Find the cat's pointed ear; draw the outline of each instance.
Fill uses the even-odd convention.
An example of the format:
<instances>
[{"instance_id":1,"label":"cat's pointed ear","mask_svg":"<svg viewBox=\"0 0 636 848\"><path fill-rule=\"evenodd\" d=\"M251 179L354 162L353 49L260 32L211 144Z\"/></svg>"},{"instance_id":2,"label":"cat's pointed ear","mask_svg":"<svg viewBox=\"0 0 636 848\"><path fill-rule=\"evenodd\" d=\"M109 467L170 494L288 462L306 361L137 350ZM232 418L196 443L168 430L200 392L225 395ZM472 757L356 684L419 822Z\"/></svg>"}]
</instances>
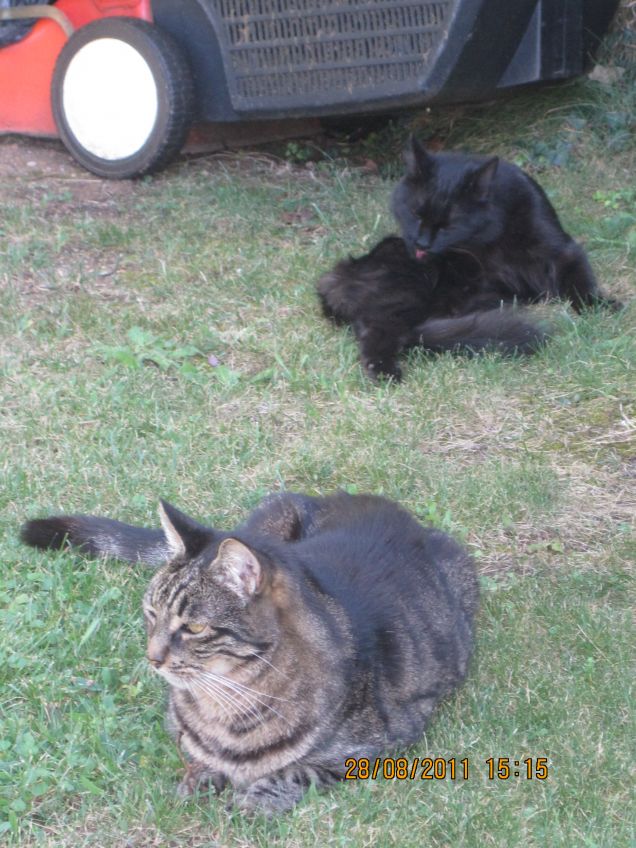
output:
<instances>
[{"instance_id":1,"label":"cat's pointed ear","mask_svg":"<svg viewBox=\"0 0 636 848\"><path fill-rule=\"evenodd\" d=\"M159 509L159 514L163 531L173 559L179 557L186 557L191 558L198 555L214 538L214 531L200 524L164 500L160 500Z\"/></svg>"},{"instance_id":2,"label":"cat's pointed ear","mask_svg":"<svg viewBox=\"0 0 636 848\"><path fill-rule=\"evenodd\" d=\"M427 152L414 135L411 135L404 151L404 160L406 167L406 176L413 178L427 179L431 176L434 166L434 159L432 155Z\"/></svg>"},{"instance_id":3,"label":"cat's pointed ear","mask_svg":"<svg viewBox=\"0 0 636 848\"><path fill-rule=\"evenodd\" d=\"M258 591L262 583L263 571L261 564L253 551L237 539L228 538L221 543L216 557L210 566L210 572L214 579L233 592L246 604Z\"/></svg>"},{"instance_id":4,"label":"cat's pointed ear","mask_svg":"<svg viewBox=\"0 0 636 848\"><path fill-rule=\"evenodd\" d=\"M473 191L479 200L486 200L490 194L490 190L498 168L499 162L499 157L493 157L482 164L471 174L470 183L471 190Z\"/></svg>"}]
</instances>

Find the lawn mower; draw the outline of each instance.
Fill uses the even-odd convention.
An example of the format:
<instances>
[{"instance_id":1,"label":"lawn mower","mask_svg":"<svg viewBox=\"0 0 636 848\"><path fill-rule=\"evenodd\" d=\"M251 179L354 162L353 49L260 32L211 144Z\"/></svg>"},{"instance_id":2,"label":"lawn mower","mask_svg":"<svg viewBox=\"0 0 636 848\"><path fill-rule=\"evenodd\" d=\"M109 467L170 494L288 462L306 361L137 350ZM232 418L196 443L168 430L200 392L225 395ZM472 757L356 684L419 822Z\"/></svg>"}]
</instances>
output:
<instances>
[{"instance_id":1,"label":"lawn mower","mask_svg":"<svg viewBox=\"0 0 636 848\"><path fill-rule=\"evenodd\" d=\"M0 132L59 137L76 160L99 176L117 178L139 176L161 168L179 152L193 124L314 116L340 116L387 112L429 104L485 100L508 88L569 78L584 72L617 7L618 0L221 0L59 0L49 3L26 0L0 0Z\"/></svg>"}]
</instances>

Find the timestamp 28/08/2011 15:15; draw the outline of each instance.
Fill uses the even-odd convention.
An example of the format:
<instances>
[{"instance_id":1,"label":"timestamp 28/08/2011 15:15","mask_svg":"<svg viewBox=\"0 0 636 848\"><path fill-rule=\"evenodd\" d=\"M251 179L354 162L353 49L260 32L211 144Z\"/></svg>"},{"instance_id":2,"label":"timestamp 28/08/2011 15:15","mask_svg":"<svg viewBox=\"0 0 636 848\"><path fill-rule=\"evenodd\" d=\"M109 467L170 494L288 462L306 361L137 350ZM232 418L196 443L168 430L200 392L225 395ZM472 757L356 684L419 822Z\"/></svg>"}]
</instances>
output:
<instances>
[{"instance_id":1,"label":"timestamp 28/08/2011 15:15","mask_svg":"<svg viewBox=\"0 0 636 848\"><path fill-rule=\"evenodd\" d=\"M389 757L372 759L362 758L348 758L345 762L345 780L373 780L378 778L404 780L468 780L473 773L473 765L468 758L408 758L404 757L394 758ZM506 780L513 778L544 780L549 776L548 757L526 757L520 760L508 757L489 757L484 761L487 771L486 776L488 780Z\"/></svg>"}]
</instances>

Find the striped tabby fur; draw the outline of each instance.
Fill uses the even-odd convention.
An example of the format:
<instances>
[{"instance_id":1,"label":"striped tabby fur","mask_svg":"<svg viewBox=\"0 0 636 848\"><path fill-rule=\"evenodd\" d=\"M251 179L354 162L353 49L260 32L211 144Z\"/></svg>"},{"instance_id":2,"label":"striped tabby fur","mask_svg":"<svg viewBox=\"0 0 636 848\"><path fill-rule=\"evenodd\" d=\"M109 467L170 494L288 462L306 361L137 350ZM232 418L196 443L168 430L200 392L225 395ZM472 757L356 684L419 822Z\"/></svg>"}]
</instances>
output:
<instances>
[{"instance_id":1,"label":"striped tabby fur","mask_svg":"<svg viewBox=\"0 0 636 848\"><path fill-rule=\"evenodd\" d=\"M464 678L473 643L473 620L477 604L477 584L472 562L464 550L443 532L422 528L406 510L379 496L343 494L320 498L287 493L268 497L232 534L204 527L164 502L161 509L163 531L147 530L89 516L64 516L28 522L21 532L24 542L41 547L76 545L93 554L109 554L156 563L162 550L168 560L152 577L143 604L148 636L148 661L170 686L168 723L190 765L179 792L188 795L204 782L220 791L229 783L233 788L233 803L242 809L270 814L293 807L310 784L327 785L343 777L347 757L371 757L417 743L439 699Z\"/></svg>"}]
</instances>

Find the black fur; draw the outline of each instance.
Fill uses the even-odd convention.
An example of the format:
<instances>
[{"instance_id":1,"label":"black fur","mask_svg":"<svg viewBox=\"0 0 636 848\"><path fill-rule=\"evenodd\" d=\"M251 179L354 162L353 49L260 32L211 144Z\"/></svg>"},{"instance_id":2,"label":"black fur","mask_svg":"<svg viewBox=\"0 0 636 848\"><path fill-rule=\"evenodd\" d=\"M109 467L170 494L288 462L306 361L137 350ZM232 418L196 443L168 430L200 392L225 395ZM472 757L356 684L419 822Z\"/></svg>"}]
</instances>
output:
<instances>
[{"instance_id":1,"label":"black fur","mask_svg":"<svg viewBox=\"0 0 636 848\"><path fill-rule=\"evenodd\" d=\"M413 138L406 154L406 173L393 192L392 209L402 229L402 238L387 237L365 256L343 260L317 283L325 315L353 327L365 367L372 376L401 377L397 357L402 350L417 345L434 352L464 349L476 351L491 347L504 352L532 353L547 335L527 314L512 307L558 297L569 300L578 312L585 306L602 305L615 308L621 305L602 296L583 249L564 231L552 206L540 186L516 166L498 159L456 154L428 154Z\"/></svg>"}]
</instances>

